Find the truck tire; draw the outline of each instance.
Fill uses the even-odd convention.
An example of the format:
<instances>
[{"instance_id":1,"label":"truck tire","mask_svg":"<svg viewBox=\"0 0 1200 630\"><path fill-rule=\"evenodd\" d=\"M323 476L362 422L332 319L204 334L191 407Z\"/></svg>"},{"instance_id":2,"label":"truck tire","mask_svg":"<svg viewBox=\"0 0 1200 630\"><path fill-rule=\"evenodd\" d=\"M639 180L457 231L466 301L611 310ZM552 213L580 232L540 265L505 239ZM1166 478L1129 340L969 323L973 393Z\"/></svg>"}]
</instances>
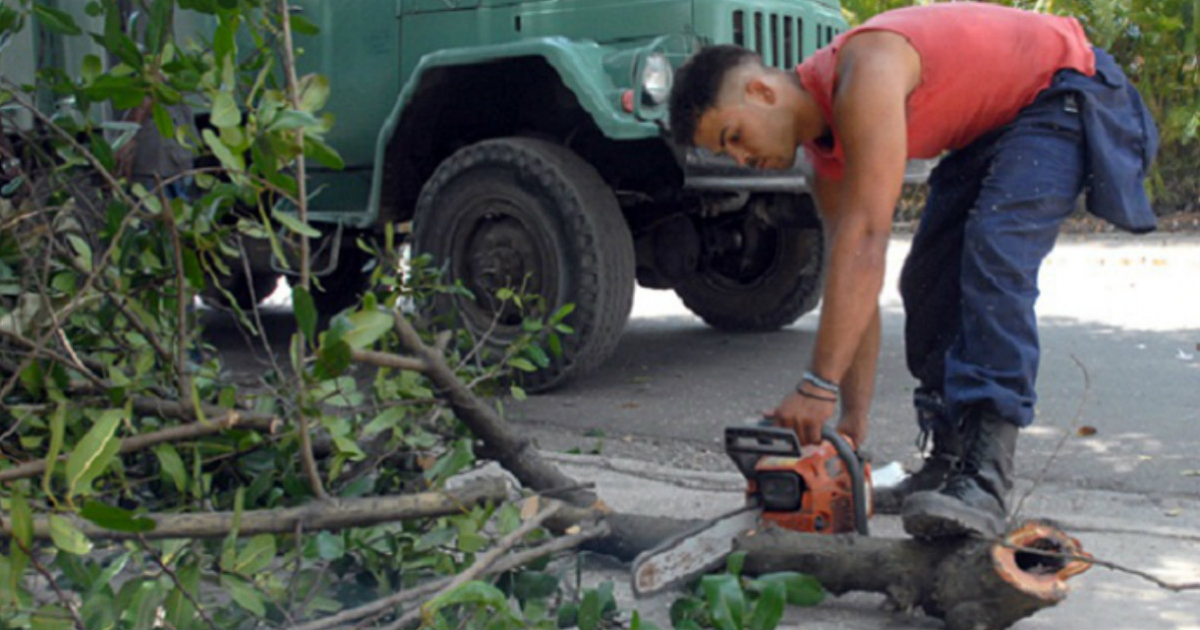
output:
<instances>
[{"instance_id":1,"label":"truck tire","mask_svg":"<svg viewBox=\"0 0 1200 630\"><path fill-rule=\"evenodd\" d=\"M817 306L821 296L824 266L824 235L816 219L774 221L774 225L764 222L753 213L748 213L742 225L746 251L712 258L698 271L674 288L688 309L716 329L739 332L770 331L789 325ZM797 196L780 196L774 201L799 205ZM804 208L792 207L794 212L804 212Z\"/></svg>"},{"instance_id":2,"label":"truck tire","mask_svg":"<svg viewBox=\"0 0 1200 630\"><path fill-rule=\"evenodd\" d=\"M414 215L414 253L431 255L436 265L447 269L446 283L461 281L476 298L445 294L435 298L428 310L437 317L452 314L478 337L490 329L500 305L495 293L503 287L520 287L526 276L525 293L543 297L547 316L568 303L576 306L565 322L575 331L562 337L562 356L551 356L550 366L521 376L521 383L528 391L544 391L597 368L614 350L632 306L635 267L632 237L613 193L593 167L567 148L542 140L523 138L486 140L459 150L443 162L423 188ZM521 333L521 316L512 309L501 311L488 343L502 349Z\"/></svg>"}]
</instances>

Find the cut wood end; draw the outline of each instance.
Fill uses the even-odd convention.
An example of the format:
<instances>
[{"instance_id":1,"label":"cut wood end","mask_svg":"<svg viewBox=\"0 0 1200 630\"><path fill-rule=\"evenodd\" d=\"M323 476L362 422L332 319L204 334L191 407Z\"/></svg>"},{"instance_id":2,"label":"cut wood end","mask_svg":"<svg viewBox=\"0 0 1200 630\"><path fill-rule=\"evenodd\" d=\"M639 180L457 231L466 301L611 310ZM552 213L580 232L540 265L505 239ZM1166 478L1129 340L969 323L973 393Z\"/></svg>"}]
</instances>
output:
<instances>
[{"instance_id":1,"label":"cut wood end","mask_svg":"<svg viewBox=\"0 0 1200 630\"><path fill-rule=\"evenodd\" d=\"M612 509L602 500L599 499L591 505L590 508L602 514L612 514Z\"/></svg>"},{"instance_id":2,"label":"cut wood end","mask_svg":"<svg viewBox=\"0 0 1200 630\"><path fill-rule=\"evenodd\" d=\"M540 511L540 502L538 496L531 496L522 501L520 509L520 517L522 521L527 521L535 516Z\"/></svg>"},{"instance_id":3,"label":"cut wood end","mask_svg":"<svg viewBox=\"0 0 1200 630\"><path fill-rule=\"evenodd\" d=\"M1080 542L1058 528L1042 522L1030 521L1007 534L1004 542L993 545L991 552L993 562L999 576L1015 588L1031 596L1045 601L1058 602L1066 597L1068 590L1066 580L1091 568L1091 563L1077 558L1091 556L1082 550ZM1036 551L1044 551L1054 555L1040 554Z\"/></svg>"}]
</instances>

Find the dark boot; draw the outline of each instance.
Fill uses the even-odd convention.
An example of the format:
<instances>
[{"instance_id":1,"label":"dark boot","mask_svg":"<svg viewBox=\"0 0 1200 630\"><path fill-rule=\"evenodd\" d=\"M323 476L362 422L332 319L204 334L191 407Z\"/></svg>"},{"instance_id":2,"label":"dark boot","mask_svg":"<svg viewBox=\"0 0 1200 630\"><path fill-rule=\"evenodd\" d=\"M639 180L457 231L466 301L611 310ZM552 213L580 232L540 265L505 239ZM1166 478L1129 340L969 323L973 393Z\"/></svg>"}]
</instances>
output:
<instances>
[{"instance_id":1,"label":"dark boot","mask_svg":"<svg viewBox=\"0 0 1200 630\"><path fill-rule=\"evenodd\" d=\"M932 450L925 458L921 468L894 486L876 489L873 495L874 512L884 514L899 514L906 499L914 493L939 489L949 474L958 464L962 455L962 441L956 429L946 426L935 425L928 434L923 428L922 433L923 438L918 443L924 451L924 436L931 434L933 442Z\"/></svg>"},{"instance_id":2,"label":"dark boot","mask_svg":"<svg viewBox=\"0 0 1200 630\"><path fill-rule=\"evenodd\" d=\"M995 537L1005 533L1007 526L1004 498L1012 486L1012 463L1019 427L989 411L974 409L964 419L962 433L965 449L960 468L949 475L943 489L912 494L905 502L901 512L906 533L919 538L933 538L972 535Z\"/></svg>"}]
</instances>

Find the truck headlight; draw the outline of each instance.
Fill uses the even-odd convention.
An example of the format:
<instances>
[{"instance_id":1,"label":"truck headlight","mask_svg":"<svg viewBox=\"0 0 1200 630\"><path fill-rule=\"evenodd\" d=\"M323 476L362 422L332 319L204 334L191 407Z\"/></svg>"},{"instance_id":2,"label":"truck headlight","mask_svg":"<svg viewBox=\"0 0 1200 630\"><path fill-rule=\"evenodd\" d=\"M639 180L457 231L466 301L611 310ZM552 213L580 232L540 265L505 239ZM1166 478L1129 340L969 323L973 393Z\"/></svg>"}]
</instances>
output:
<instances>
[{"instance_id":1,"label":"truck headlight","mask_svg":"<svg viewBox=\"0 0 1200 630\"><path fill-rule=\"evenodd\" d=\"M665 54L656 52L647 56L643 65L641 78L643 94L647 96L653 104L658 105L664 103L668 98L673 82L673 70Z\"/></svg>"}]
</instances>

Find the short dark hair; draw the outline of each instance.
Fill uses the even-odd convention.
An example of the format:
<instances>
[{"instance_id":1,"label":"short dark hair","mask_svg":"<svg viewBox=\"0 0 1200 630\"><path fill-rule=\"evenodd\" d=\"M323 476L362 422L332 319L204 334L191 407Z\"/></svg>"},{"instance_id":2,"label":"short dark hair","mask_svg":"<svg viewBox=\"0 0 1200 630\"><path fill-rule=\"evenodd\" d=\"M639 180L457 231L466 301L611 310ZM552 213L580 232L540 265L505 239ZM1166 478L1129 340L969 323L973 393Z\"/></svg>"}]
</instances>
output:
<instances>
[{"instance_id":1,"label":"short dark hair","mask_svg":"<svg viewBox=\"0 0 1200 630\"><path fill-rule=\"evenodd\" d=\"M672 136L676 143L685 146L693 145L698 122L705 112L715 105L725 76L728 71L749 61L754 61L761 64L761 57L753 51L735 45L723 44L703 48L684 63L676 74L669 100L669 117Z\"/></svg>"}]
</instances>

